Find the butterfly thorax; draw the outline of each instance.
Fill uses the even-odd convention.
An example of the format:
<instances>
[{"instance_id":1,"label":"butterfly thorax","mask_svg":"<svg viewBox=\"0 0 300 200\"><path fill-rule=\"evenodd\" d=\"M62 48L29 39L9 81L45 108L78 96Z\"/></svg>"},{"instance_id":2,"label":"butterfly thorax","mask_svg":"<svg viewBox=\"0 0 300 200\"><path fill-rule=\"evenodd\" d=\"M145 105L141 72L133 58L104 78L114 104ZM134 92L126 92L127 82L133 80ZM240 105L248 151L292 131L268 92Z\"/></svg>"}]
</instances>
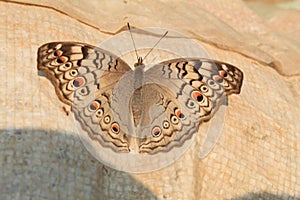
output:
<instances>
[{"instance_id":1,"label":"butterfly thorax","mask_svg":"<svg viewBox=\"0 0 300 200\"><path fill-rule=\"evenodd\" d=\"M143 108L143 96L142 89L141 85L143 85L144 75L144 70L145 66L141 57L139 57L138 60L138 62L134 64L134 76L133 87L136 88L136 89L132 97L132 112L134 124L136 127L140 122L141 118L143 114L142 112Z\"/></svg>"}]
</instances>

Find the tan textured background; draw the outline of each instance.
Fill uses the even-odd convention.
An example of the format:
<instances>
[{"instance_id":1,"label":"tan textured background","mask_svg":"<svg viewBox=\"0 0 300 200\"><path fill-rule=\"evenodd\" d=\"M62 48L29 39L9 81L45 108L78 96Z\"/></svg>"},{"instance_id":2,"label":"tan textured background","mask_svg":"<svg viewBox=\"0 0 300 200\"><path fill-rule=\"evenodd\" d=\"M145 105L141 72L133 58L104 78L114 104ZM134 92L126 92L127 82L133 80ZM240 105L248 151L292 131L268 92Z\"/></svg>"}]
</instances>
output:
<instances>
[{"instance_id":1,"label":"tan textured background","mask_svg":"<svg viewBox=\"0 0 300 200\"><path fill-rule=\"evenodd\" d=\"M300 39L296 33L299 29L300 11L281 10L274 18L265 19L257 15L242 2L237 0L229 1L222 0L202 1L129 1L91 1L87 4L80 1L39 1L0 1L0 36L1 40L0 55L0 74L2 82L0 90L0 199L260 199L300 199L300 155L299 151L300 115L299 97L300 77ZM174 164L158 171L144 174L129 174L104 167L86 151L75 132L72 118L66 116L50 82L43 77L39 76L36 67L36 53L39 46L49 41L78 41L93 44L98 44L118 32L129 21L133 26L140 27L156 26L173 29L193 38L204 46L213 58L231 63L243 70L245 78L241 94L230 97L222 134L215 148L205 159L199 160L197 156L198 142Z\"/></svg>"}]
</instances>

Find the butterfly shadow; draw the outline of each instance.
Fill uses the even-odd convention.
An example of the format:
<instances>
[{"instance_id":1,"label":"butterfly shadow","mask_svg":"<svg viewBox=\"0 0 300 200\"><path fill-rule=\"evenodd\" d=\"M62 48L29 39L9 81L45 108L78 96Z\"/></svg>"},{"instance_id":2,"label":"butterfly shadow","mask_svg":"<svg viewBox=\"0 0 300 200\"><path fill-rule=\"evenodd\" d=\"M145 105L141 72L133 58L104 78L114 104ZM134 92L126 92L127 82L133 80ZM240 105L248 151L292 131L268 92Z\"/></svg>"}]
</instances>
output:
<instances>
[{"instance_id":1,"label":"butterfly shadow","mask_svg":"<svg viewBox=\"0 0 300 200\"><path fill-rule=\"evenodd\" d=\"M154 194L141 183L129 174L108 168L103 165L92 157L87 151L76 134L49 130L26 128L19 129L11 128L1 130L0 145L1 149L0 154L1 159L0 164L1 171L0 176L0 199L18 199L25 196L31 199L128 199L132 199L138 195L142 191L146 199L158 199Z\"/></svg>"},{"instance_id":2,"label":"butterfly shadow","mask_svg":"<svg viewBox=\"0 0 300 200\"><path fill-rule=\"evenodd\" d=\"M25 196L31 199L135 199L139 198L148 199L167 199L167 194L162 197L158 197L140 182L126 172L122 172L106 167L92 157L86 150L76 134L63 132L40 129L33 129L28 127L20 129L13 128L1 129L0 145L1 149L0 154L0 168L2 173L0 173L0 199L18 199ZM286 194L279 195L261 191L257 193L248 193L235 198L231 198L232 200L269 199L279 200L286 199L300 200L300 198Z\"/></svg>"},{"instance_id":3,"label":"butterfly shadow","mask_svg":"<svg viewBox=\"0 0 300 200\"><path fill-rule=\"evenodd\" d=\"M38 69L37 74L38 76L44 78L48 79L48 81L50 81L53 86L54 87L55 87L55 83L54 83L52 78L44 72L39 70Z\"/></svg>"},{"instance_id":4,"label":"butterfly shadow","mask_svg":"<svg viewBox=\"0 0 300 200\"><path fill-rule=\"evenodd\" d=\"M232 198L231 200L259 200L269 200L267 199L274 200L300 200L300 197L291 196L286 194L283 194L279 195L266 192L259 192L255 193L248 193L242 196L240 196L236 198Z\"/></svg>"}]
</instances>

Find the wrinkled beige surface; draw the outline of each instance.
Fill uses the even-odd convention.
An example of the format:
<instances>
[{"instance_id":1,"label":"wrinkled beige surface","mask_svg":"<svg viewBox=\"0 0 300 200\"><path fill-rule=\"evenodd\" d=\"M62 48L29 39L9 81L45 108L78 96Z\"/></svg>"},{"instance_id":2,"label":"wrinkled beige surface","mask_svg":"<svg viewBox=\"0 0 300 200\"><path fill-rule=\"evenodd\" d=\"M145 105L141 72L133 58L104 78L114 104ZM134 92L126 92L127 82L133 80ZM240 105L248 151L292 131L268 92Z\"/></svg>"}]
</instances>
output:
<instances>
[{"instance_id":1,"label":"wrinkled beige surface","mask_svg":"<svg viewBox=\"0 0 300 200\"><path fill-rule=\"evenodd\" d=\"M288 10L267 22L259 17L238 0L230 1L213 0L208 3L204 0L192 1L131 1L127 0L115 2L107 1L92 1L83 4L82 1L44 1L43 5L39 1L29 0L21 3L0 1L0 29L1 45L0 50L1 78L2 82L0 90L0 123L1 127L0 146L0 199L259 199L300 199L300 168L299 125L300 109L299 103L300 71L300 46L295 31L299 30L299 12L293 11L290 16ZM153 26L173 29L193 38L204 46L213 58L231 63L243 70L245 77L241 94L229 97L229 103L221 136L215 148L205 159L201 160L197 157L199 138L188 152L172 165L152 173L140 174L129 174L107 168L97 161L86 151L75 132L72 117L66 116L50 82L44 77L38 75L36 64L36 53L39 46L50 41L78 41L93 44L98 44L121 30L128 21L134 26L139 28ZM290 20L295 26L283 22L280 16ZM209 125L204 123L198 137L204 134L203 130Z\"/></svg>"}]
</instances>

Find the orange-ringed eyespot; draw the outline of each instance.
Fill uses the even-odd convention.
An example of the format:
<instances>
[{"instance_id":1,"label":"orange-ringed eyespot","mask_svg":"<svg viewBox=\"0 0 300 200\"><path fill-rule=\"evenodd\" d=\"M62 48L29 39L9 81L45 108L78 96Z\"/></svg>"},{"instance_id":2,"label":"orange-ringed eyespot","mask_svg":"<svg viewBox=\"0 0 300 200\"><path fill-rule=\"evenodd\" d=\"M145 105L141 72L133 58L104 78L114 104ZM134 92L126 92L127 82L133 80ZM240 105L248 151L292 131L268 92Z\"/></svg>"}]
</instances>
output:
<instances>
[{"instance_id":1,"label":"orange-ringed eyespot","mask_svg":"<svg viewBox=\"0 0 300 200\"><path fill-rule=\"evenodd\" d=\"M56 59L57 63L61 64L67 62L68 60L68 58L64 56L59 57L57 60Z\"/></svg>"},{"instance_id":2,"label":"orange-ringed eyespot","mask_svg":"<svg viewBox=\"0 0 300 200\"><path fill-rule=\"evenodd\" d=\"M203 97L202 93L196 90L195 89L192 93L192 98L197 101L200 102L202 101L204 97Z\"/></svg>"},{"instance_id":3,"label":"orange-ringed eyespot","mask_svg":"<svg viewBox=\"0 0 300 200\"><path fill-rule=\"evenodd\" d=\"M64 52L60 50L56 50L54 53L54 56L58 57L62 55L63 53Z\"/></svg>"},{"instance_id":4,"label":"orange-ringed eyespot","mask_svg":"<svg viewBox=\"0 0 300 200\"><path fill-rule=\"evenodd\" d=\"M77 77L77 78L73 80L73 83L74 87L80 87L84 85L85 83L85 79L82 77Z\"/></svg>"},{"instance_id":5,"label":"orange-ringed eyespot","mask_svg":"<svg viewBox=\"0 0 300 200\"><path fill-rule=\"evenodd\" d=\"M157 126L153 127L152 131L152 135L155 137L156 137L160 136L161 132L161 128Z\"/></svg>"},{"instance_id":6,"label":"orange-ringed eyespot","mask_svg":"<svg viewBox=\"0 0 300 200\"><path fill-rule=\"evenodd\" d=\"M221 83L222 83L223 79L221 76L217 75L216 75L214 76L213 77L213 78L216 82Z\"/></svg>"},{"instance_id":7,"label":"orange-ringed eyespot","mask_svg":"<svg viewBox=\"0 0 300 200\"><path fill-rule=\"evenodd\" d=\"M96 101L94 101L89 105L89 109L92 111L96 111L98 108L99 110L100 104L99 102L95 100Z\"/></svg>"},{"instance_id":8,"label":"orange-ringed eyespot","mask_svg":"<svg viewBox=\"0 0 300 200\"><path fill-rule=\"evenodd\" d=\"M214 81L210 79L208 82L208 84L212 86L216 84L215 83Z\"/></svg>"},{"instance_id":9,"label":"orange-ringed eyespot","mask_svg":"<svg viewBox=\"0 0 300 200\"><path fill-rule=\"evenodd\" d=\"M114 122L111 126L111 129L113 133L118 134L120 132L120 128L118 123Z\"/></svg>"},{"instance_id":10,"label":"orange-ringed eyespot","mask_svg":"<svg viewBox=\"0 0 300 200\"><path fill-rule=\"evenodd\" d=\"M187 107L192 108L196 105L195 104L193 100L192 99L188 99L187 104L186 102Z\"/></svg>"},{"instance_id":11,"label":"orange-ringed eyespot","mask_svg":"<svg viewBox=\"0 0 300 200\"><path fill-rule=\"evenodd\" d=\"M84 96L88 94L88 90L87 87L84 87L80 89L80 94Z\"/></svg>"},{"instance_id":12,"label":"orange-ringed eyespot","mask_svg":"<svg viewBox=\"0 0 300 200\"><path fill-rule=\"evenodd\" d=\"M220 76L225 77L227 77L227 72L224 70L220 70L219 72Z\"/></svg>"},{"instance_id":13,"label":"orange-ringed eyespot","mask_svg":"<svg viewBox=\"0 0 300 200\"><path fill-rule=\"evenodd\" d=\"M179 108L175 108L175 114L179 119L183 119L185 116L184 115Z\"/></svg>"}]
</instances>

